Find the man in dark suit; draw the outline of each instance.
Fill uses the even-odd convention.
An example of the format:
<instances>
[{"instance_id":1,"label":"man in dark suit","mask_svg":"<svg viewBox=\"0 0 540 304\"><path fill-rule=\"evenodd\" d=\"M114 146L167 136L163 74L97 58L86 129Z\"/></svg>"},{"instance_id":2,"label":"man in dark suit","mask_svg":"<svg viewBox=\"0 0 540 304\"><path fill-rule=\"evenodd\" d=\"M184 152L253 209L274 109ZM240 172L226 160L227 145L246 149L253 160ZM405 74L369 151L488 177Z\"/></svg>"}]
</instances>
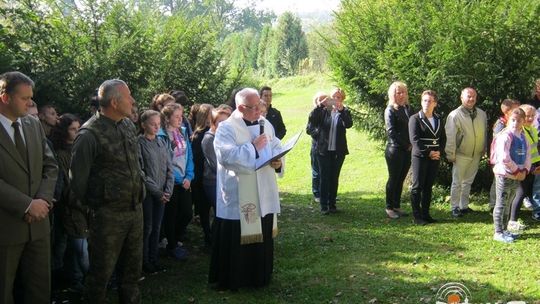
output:
<instances>
[{"instance_id":1,"label":"man in dark suit","mask_svg":"<svg viewBox=\"0 0 540 304\"><path fill-rule=\"evenodd\" d=\"M52 206L52 199L58 168L52 152L46 142L46 137L39 121L26 113L32 102L33 90L33 81L21 72L8 72L0 75L0 222L2 226L0 233L0 303L13 304L13 289L15 277L18 274L25 303L50 303L50 238L48 213Z\"/></svg>"}]
</instances>

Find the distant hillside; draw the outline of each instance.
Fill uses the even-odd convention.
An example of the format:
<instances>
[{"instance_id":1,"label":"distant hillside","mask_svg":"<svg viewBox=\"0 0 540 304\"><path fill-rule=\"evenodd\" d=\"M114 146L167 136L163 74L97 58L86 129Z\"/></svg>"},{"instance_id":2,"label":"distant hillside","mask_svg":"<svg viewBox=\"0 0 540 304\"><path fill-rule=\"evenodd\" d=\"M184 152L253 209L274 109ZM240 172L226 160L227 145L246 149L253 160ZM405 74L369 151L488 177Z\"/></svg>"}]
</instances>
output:
<instances>
[{"instance_id":1,"label":"distant hillside","mask_svg":"<svg viewBox=\"0 0 540 304\"><path fill-rule=\"evenodd\" d=\"M310 31L315 25L325 24L333 22L334 17L334 13L331 11L316 11L312 12L298 13L297 15L301 20L303 29L306 33Z\"/></svg>"}]
</instances>

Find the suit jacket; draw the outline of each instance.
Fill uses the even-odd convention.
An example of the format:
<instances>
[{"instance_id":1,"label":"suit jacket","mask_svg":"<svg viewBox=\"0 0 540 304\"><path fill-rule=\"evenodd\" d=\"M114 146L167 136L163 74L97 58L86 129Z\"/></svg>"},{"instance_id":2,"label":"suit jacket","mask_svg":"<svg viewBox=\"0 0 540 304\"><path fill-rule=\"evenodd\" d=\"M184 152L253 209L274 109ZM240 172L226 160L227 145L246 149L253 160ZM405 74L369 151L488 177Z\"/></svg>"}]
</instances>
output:
<instances>
[{"instance_id":1,"label":"suit jacket","mask_svg":"<svg viewBox=\"0 0 540 304\"><path fill-rule=\"evenodd\" d=\"M314 139L316 139L316 151L321 155L327 155L328 150L330 130L332 122L331 111L327 110L325 106L318 106L309 114L307 132ZM347 107L344 107L342 111L338 111L340 115L338 119L336 134L336 153L340 155L345 155L349 154L346 136L346 129L352 127L353 123L350 111Z\"/></svg>"},{"instance_id":2,"label":"suit jacket","mask_svg":"<svg viewBox=\"0 0 540 304\"><path fill-rule=\"evenodd\" d=\"M432 117L435 119L435 127L432 126L428 119L422 111L420 111L409 118L408 131L412 148L412 155L421 158L428 158L431 151L437 151L441 152L441 158L444 151L446 140L444 126L442 120L435 112Z\"/></svg>"},{"instance_id":3,"label":"suit jacket","mask_svg":"<svg viewBox=\"0 0 540 304\"><path fill-rule=\"evenodd\" d=\"M40 198L52 203L53 194L58 173L58 167L52 151L47 144L45 134L39 121L31 116L20 118L28 155L28 165L24 163L13 142L4 128L0 125L0 222L2 226L0 230L0 245L11 245L23 243L49 235L50 225L48 218L29 224L24 221L25 212L33 199Z\"/></svg>"},{"instance_id":4,"label":"suit jacket","mask_svg":"<svg viewBox=\"0 0 540 304\"><path fill-rule=\"evenodd\" d=\"M400 106L396 110L392 105L388 105L384 112L385 126L388 138L387 137L387 142L389 146L399 148L403 150L408 150L411 144L409 136L409 128L408 130L409 119L412 113L412 110L409 105Z\"/></svg>"}]
</instances>

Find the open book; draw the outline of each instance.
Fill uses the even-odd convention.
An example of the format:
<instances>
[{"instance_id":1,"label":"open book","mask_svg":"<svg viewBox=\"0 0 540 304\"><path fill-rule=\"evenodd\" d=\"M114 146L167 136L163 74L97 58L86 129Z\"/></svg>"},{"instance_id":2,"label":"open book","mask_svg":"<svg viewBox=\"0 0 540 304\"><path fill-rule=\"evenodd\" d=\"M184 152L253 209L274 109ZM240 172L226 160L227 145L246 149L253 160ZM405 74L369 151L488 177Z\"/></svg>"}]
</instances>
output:
<instances>
[{"instance_id":1,"label":"open book","mask_svg":"<svg viewBox=\"0 0 540 304\"><path fill-rule=\"evenodd\" d=\"M301 131L296 134L283 145L282 144L281 152L266 159L260 161L258 166L256 167L256 171L257 170L271 163L271 162L279 159L292 150L292 149L296 144L302 133L302 131Z\"/></svg>"}]
</instances>

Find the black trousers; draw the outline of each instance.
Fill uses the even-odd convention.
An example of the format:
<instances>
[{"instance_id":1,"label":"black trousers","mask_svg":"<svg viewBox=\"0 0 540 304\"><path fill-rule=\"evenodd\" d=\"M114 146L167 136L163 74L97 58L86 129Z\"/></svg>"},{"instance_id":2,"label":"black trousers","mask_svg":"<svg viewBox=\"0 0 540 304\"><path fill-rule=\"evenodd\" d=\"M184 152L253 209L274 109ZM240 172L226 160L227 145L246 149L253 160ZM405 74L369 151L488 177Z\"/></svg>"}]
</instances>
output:
<instances>
[{"instance_id":1,"label":"black trousers","mask_svg":"<svg viewBox=\"0 0 540 304\"><path fill-rule=\"evenodd\" d=\"M388 170L388 180L386 186L386 208L391 209L400 208L402 190L404 181L411 164L411 152L400 148L387 145L385 152L385 157Z\"/></svg>"},{"instance_id":2,"label":"black trousers","mask_svg":"<svg viewBox=\"0 0 540 304\"><path fill-rule=\"evenodd\" d=\"M241 235L240 220L233 220L218 218L215 219L214 228L212 235L212 252L210 260L209 279L209 283L218 288L222 288L234 290L243 287L260 287L270 284L273 268L273 260L274 242L272 237L273 223L273 214L268 214L261 219L263 242L244 245L240 243Z\"/></svg>"},{"instance_id":3,"label":"black trousers","mask_svg":"<svg viewBox=\"0 0 540 304\"><path fill-rule=\"evenodd\" d=\"M191 185L192 191L192 198L193 202L197 209L199 214L201 227L204 234L205 242L210 242L210 213L211 203L206 194L203 185L202 179L194 180Z\"/></svg>"},{"instance_id":4,"label":"black trousers","mask_svg":"<svg viewBox=\"0 0 540 304\"><path fill-rule=\"evenodd\" d=\"M339 182L339 177L342 165L346 156L341 153L337 153L334 151L326 151L328 152L324 155L317 154L317 159L319 167L320 187L320 198L321 210L336 209L336 199Z\"/></svg>"},{"instance_id":5,"label":"black trousers","mask_svg":"<svg viewBox=\"0 0 540 304\"><path fill-rule=\"evenodd\" d=\"M413 216L417 219L426 219L430 217L429 212L432 195L432 187L438 171L439 161L426 158L412 157L412 178L411 201L413 212Z\"/></svg>"},{"instance_id":6,"label":"black trousers","mask_svg":"<svg viewBox=\"0 0 540 304\"><path fill-rule=\"evenodd\" d=\"M166 204L163 219L163 228L168 242L167 245L167 249L173 249L177 246L177 242L181 240L185 235L186 228L192 219L193 213L191 195L191 191L184 189L180 184L174 185L173 192L170 201Z\"/></svg>"}]
</instances>

